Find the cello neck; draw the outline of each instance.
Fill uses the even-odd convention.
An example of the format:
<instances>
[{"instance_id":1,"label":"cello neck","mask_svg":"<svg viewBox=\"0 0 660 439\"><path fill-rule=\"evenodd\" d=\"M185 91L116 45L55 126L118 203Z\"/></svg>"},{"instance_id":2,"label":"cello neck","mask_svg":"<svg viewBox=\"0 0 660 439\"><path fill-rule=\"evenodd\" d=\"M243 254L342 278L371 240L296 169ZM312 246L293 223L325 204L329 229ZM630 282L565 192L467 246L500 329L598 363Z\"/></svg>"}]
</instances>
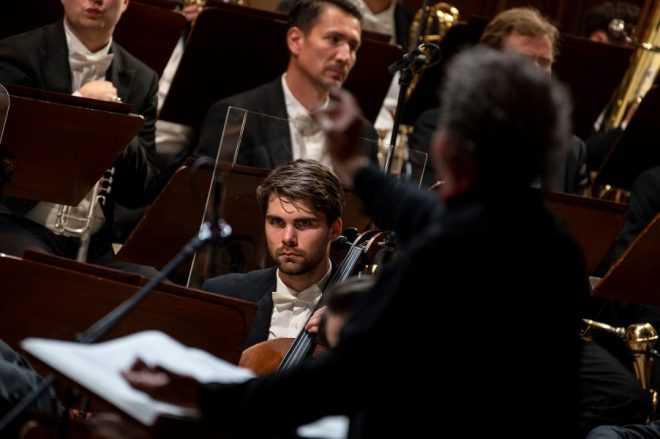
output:
<instances>
[{"instance_id":1,"label":"cello neck","mask_svg":"<svg viewBox=\"0 0 660 439\"><path fill-rule=\"evenodd\" d=\"M277 370L283 370L296 365L311 354L313 350L315 342L313 336L303 329L293 341L291 347L282 360ZM330 288L345 281L350 276L359 260L361 255L365 252L365 248L357 244L361 241L363 235L360 235L351 245L347 254L341 264L328 283L325 288L326 292ZM322 301L319 301L314 311L320 307Z\"/></svg>"}]
</instances>

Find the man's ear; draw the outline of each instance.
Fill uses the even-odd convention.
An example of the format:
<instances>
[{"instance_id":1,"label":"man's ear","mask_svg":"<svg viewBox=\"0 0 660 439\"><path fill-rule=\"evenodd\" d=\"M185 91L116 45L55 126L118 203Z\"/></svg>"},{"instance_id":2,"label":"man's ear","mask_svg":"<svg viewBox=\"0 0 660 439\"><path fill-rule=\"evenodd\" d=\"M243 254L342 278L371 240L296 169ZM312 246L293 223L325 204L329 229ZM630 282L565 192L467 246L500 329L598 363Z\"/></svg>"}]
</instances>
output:
<instances>
[{"instance_id":1,"label":"man's ear","mask_svg":"<svg viewBox=\"0 0 660 439\"><path fill-rule=\"evenodd\" d=\"M287 43L289 50L292 55L297 56L300 52L301 48L304 38L304 34L300 28L294 26L290 28L287 32Z\"/></svg>"},{"instance_id":2,"label":"man's ear","mask_svg":"<svg viewBox=\"0 0 660 439\"><path fill-rule=\"evenodd\" d=\"M338 238L342 232L343 228L343 221L341 217L339 217L331 224L329 234L330 241L333 241Z\"/></svg>"},{"instance_id":3,"label":"man's ear","mask_svg":"<svg viewBox=\"0 0 660 439\"><path fill-rule=\"evenodd\" d=\"M123 0L121 10L122 14L127 8L130 0Z\"/></svg>"}]
</instances>

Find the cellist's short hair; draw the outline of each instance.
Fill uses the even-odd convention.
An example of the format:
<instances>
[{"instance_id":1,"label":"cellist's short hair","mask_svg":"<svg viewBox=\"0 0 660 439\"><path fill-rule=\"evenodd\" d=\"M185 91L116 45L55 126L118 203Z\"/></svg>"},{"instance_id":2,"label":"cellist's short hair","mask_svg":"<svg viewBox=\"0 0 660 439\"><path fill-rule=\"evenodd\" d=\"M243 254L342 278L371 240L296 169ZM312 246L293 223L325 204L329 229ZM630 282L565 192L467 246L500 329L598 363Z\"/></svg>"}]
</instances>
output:
<instances>
[{"instance_id":1,"label":"cellist's short hair","mask_svg":"<svg viewBox=\"0 0 660 439\"><path fill-rule=\"evenodd\" d=\"M281 198L287 198L293 202L304 200L309 201L316 210L324 213L329 226L342 215L344 203L344 195L342 185L334 173L327 167L314 160L304 159L300 159L281 164L271 172L257 189L257 199L264 213L267 212L268 205L271 195Z\"/></svg>"}]
</instances>

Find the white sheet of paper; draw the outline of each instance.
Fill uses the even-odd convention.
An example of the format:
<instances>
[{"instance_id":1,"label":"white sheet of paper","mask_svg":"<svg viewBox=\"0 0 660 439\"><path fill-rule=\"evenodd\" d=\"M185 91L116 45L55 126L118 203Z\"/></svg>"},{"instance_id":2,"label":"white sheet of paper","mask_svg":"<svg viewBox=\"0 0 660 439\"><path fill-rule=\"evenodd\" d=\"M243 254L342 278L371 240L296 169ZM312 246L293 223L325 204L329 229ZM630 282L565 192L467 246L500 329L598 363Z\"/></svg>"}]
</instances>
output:
<instances>
[{"instance_id":1,"label":"white sheet of paper","mask_svg":"<svg viewBox=\"0 0 660 439\"><path fill-rule=\"evenodd\" d=\"M106 342L86 345L73 342L36 338L28 338L21 343L23 349L64 375L100 396L144 424L153 425L158 416L163 414L192 417L199 416L193 410L154 400L144 393L132 388L121 375L121 371L128 369L138 357L152 365L159 365L176 373L192 376L201 382L242 382L254 376L252 372L215 357L201 350L187 347L160 331L145 331Z\"/></svg>"}]
</instances>

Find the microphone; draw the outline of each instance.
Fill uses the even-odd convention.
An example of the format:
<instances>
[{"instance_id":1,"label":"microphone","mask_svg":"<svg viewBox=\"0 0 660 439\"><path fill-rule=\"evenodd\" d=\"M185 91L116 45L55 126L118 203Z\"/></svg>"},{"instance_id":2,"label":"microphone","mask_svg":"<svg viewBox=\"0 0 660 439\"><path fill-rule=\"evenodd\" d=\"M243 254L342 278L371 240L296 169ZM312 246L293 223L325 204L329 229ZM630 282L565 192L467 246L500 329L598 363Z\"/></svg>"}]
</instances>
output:
<instances>
[{"instance_id":1,"label":"microphone","mask_svg":"<svg viewBox=\"0 0 660 439\"><path fill-rule=\"evenodd\" d=\"M439 62L439 56L440 49L438 45L434 43L426 42L419 45L410 52L404 54L402 59L388 66L388 73L393 74L398 70L408 69L414 72L418 72ZM437 57L437 61L433 59Z\"/></svg>"}]
</instances>

